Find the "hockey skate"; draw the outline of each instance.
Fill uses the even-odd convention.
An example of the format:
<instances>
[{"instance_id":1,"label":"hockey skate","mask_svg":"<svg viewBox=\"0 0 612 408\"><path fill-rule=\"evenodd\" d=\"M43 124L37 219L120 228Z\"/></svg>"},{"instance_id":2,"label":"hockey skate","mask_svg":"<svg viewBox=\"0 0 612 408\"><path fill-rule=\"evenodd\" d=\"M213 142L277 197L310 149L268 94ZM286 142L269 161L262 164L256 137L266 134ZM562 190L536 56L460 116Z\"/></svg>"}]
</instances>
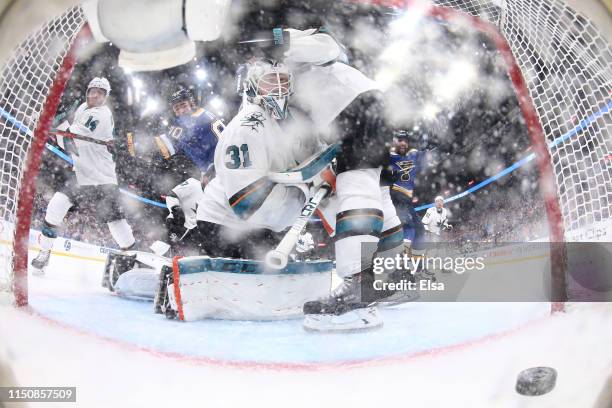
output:
<instances>
[{"instance_id":1,"label":"hockey skate","mask_svg":"<svg viewBox=\"0 0 612 408\"><path fill-rule=\"evenodd\" d=\"M424 268L417 268L417 269L414 275L417 282L421 280L427 280L432 282L436 282L437 280L434 272Z\"/></svg>"},{"instance_id":2,"label":"hockey skate","mask_svg":"<svg viewBox=\"0 0 612 408\"><path fill-rule=\"evenodd\" d=\"M336 332L359 331L378 328L382 326L383 322L375 305L378 300L390 296L393 292L382 290L374 290L373 285L374 280L373 273L369 270L344 278L343 282L326 298L305 303L303 309L305 317L303 323L304 330L318 332Z\"/></svg>"},{"instance_id":3,"label":"hockey skate","mask_svg":"<svg viewBox=\"0 0 612 408\"><path fill-rule=\"evenodd\" d=\"M411 290L407 288L403 290L398 289L386 296L381 298L378 302L381 307L389 307L418 300L420 295L417 289ZM409 270L395 270L387 277L386 282L392 282L399 284L411 282L415 282L415 275Z\"/></svg>"},{"instance_id":4,"label":"hockey skate","mask_svg":"<svg viewBox=\"0 0 612 408\"><path fill-rule=\"evenodd\" d=\"M36 276L43 276L45 273L45 268L48 266L51 253L51 250L41 250L36 257L31 261L31 265L33 268L32 274Z\"/></svg>"},{"instance_id":5,"label":"hockey skate","mask_svg":"<svg viewBox=\"0 0 612 408\"><path fill-rule=\"evenodd\" d=\"M118 253L110 253L108 256L105 264L103 278L101 283L103 287L107 288L113 293L115 285L121 274L133 268L136 262L136 255L129 255Z\"/></svg>"}]
</instances>

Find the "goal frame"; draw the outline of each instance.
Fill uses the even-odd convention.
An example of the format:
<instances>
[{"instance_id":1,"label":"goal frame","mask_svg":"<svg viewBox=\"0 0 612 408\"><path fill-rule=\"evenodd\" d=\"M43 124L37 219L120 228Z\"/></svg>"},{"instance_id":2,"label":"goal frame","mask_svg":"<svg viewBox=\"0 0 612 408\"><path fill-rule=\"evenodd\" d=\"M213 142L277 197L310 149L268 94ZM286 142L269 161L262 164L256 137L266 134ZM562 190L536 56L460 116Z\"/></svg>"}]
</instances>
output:
<instances>
[{"instance_id":1,"label":"goal frame","mask_svg":"<svg viewBox=\"0 0 612 408\"><path fill-rule=\"evenodd\" d=\"M12 246L12 278L11 287L14 297L14 303L18 306L26 306L28 302L28 247L34 198L36 191L36 179L39 172L42 156L51 126L66 86L76 64L79 51L92 36L89 26L86 22L81 28L63 60L60 68L56 73L52 85L44 103L43 108L33 135L33 140L27 153L24 170L20 182L20 187L17 202L16 223Z\"/></svg>"},{"instance_id":2,"label":"goal frame","mask_svg":"<svg viewBox=\"0 0 612 408\"><path fill-rule=\"evenodd\" d=\"M429 16L448 20L459 17L487 36L495 45L504 61L523 116L525 120L532 148L535 155L539 173L539 181L545 205L550 234L551 250L551 289L552 311L561 311L567 298L566 261L564 238L565 232L551 156L547 146L544 132L525 80L508 42L495 25L480 18L451 8L432 4L426 12ZM28 285L27 270L29 233L36 186L35 182L39 171L42 155L52 121L60 102L62 95L76 63L78 51L83 44L91 39L91 30L85 22L57 72L34 132L34 139L28 151L24 169L20 182L17 205L15 232L12 247L13 252L11 285L17 307L28 305ZM361 3L398 7L407 11L419 5L418 0L352 0Z\"/></svg>"}]
</instances>

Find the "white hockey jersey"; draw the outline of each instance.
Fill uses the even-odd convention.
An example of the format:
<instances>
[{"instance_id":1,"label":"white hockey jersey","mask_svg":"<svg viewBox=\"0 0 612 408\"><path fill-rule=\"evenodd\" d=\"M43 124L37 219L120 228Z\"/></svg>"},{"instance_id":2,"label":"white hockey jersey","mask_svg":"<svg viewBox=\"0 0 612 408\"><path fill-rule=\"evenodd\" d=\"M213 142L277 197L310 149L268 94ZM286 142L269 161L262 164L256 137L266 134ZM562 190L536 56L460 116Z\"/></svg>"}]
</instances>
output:
<instances>
[{"instance_id":1,"label":"white hockey jersey","mask_svg":"<svg viewBox=\"0 0 612 408\"><path fill-rule=\"evenodd\" d=\"M117 179L115 169L115 164L112 155L106 146L81 140L73 139L79 156L73 154L74 168L78 185L92 185L117 184ZM69 126L69 132L103 141L112 141L114 125L111 110L106 106L88 108L86 103L82 103L75 112L73 123Z\"/></svg>"},{"instance_id":2,"label":"white hockey jersey","mask_svg":"<svg viewBox=\"0 0 612 408\"><path fill-rule=\"evenodd\" d=\"M291 99L290 105L299 108L310 116L316 131L322 133L323 140L330 144L337 141L326 136L331 136L329 126L338 115L361 93L380 88L376 82L366 76L358 70L340 61L345 57L343 48L329 35L320 32L316 29L300 30L288 29L290 36L290 48L285 54L284 62L290 67L294 74L295 92Z\"/></svg>"},{"instance_id":3,"label":"white hockey jersey","mask_svg":"<svg viewBox=\"0 0 612 408\"><path fill-rule=\"evenodd\" d=\"M175 197L168 195L166 198L166 204L170 212L174 206L179 205L183 212L185 218L184 227L187 229L192 229L197 225L196 216L198 202L202 199L204 195L201 182L193 178L190 178L173 188L172 191Z\"/></svg>"},{"instance_id":4,"label":"white hockey jersey","mask_svg":"<svg viewBox=\"0 0 612 408\"><path fill-rule=\"evenodd\" d=\"M440 235L442 227L448 225L448 212L446 208L444 208L440 211L435 207L430 207L426 212L422 220L425 230L426 230L437 235Z\"/></svg>"},{"instance_id":5,"label":"white hockey jersey","mask_svg":"<svg viewBox=\"0 0 612 408\"><path fill-rule=\"evenodd\" d=\"M303 153L304 149L300 148L300 136L294 132L289 132L279 124L286 126L290 123L278 122L270 117L261 107L246 102L242 109L225 128L215 150L215 165L216 177L205 187L203 199L198 203L197 219L223 225L233 229L244 230L254 228L264 228L280 231L293 224L305 202L307 190L305 185L297 186L273 183L266 176L271 172L283 172L295 167L298 163L297 153Z\"/></svg>"}]
</instances>

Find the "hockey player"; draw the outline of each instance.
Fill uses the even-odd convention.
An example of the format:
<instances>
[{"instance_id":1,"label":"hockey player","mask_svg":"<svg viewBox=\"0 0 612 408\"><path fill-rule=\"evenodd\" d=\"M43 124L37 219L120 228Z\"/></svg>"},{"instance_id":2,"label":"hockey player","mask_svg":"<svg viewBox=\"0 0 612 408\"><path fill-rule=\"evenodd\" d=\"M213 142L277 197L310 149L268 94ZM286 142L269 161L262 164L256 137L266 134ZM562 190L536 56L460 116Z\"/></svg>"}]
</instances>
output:
<instances>
[{"instance_id":1,"label":"hockey player","mask_svg":"<svg viewBox=\"0 0 612 408\"><path fill-rule=\"evenodd\" d=\"M337 159L336 193L338 204L335 220L335 239L336 271L344 282L326 298L304 304L304 328L315 331L368 329L382 325L382 321L372 303L390 294L373 291L374 276L372 272L371 262L375 252L380 256L390 256L394 253L403 251L402 229L401 224L390 201L388 188L380 188L381 167L388 162L390 130L385 119L384 97L377 84L356 69L342 62L345 56L343 48L323 30L286 30L290 40L284 55L286 64L296 67L296 92L292 104L300 110L308 113L313 125L312 132L319 134L329 143L340 143Z\"/></svg>"},{"instance_id":2,"label":"hockey player","mask_svg":"<svg viewBox=\"0 0 612 408\"><path fill-rule=\"evenodd\" d=\"M95 207L97 215L102 222L106 222L112 236L120 248L124 250L132 248L135 242L131 227L126 220L119 202L119 193L113 156L107 146L89 141L77 139L72 139L71 155L74 163L76 182L70 181L59 191L54 194L47 207L40 240L41 250L31 263L35 274L42 275L49 262L52 247L57 235L57 231L68 211L74 205ZM85 102L79 106L74 115L74 120L67 130L72 133L105 142L112 142L114 125L111 111L105 104L111 89L107 79L95 77L88 84Z\"/></svg>"},{"instance_id":3,"label":"hockey player","mask_svg":"<svg viewBox=\"0 0 612 408\"><path fill-rule=\"evenodd\" d=\"M396 208L403 223L404 238L404 242L408 248L412 242L414 250L422 249L420 245L422 241L424 230L422 223L415 211L412 202L414 191L415 179L422 167L426 152L415 149L411 149L409 143L409 137L406 131L398 131L396 134L396 142L393 150L390 155L390 163L393 183L391 187L391 197Z\"/></svg>"},{"instance_id":4,"label":"hockey player","mask_svg":"<svg viewBox=\"0 0 612 408\"><path fill-rule=\"evenodd\" d=\"M150 173L163 177L164 184L173 186L165 199L168 210L165 222L168 237L163 241L156 241L150 247L157 256L199 255L201 241L196 228L196 211L198 202L203 196L203 187L214 174L213 158L216 145L225 125L211 113L197 106L191 90L180 85L170 96L168 100L174 115L167 132L155 137L154 140L157 150L148 166ZM112 276L111 282L118 282L118 290L124 292L127 287L133 288L140 283L130 283L131 275L125 275L120 282L119 277L130 270L142 267L156 270L159 259L142 254L127 253L129 254L110 254L105 267L105 275ZM140 278L135 274L137 282L142 282L144 278ZM108 289L114 290L114 285Z\"/></svg>"},{"instance_id":5,"label":"hockey player","mask_svg":"<svg viewBox=\"0 0 612 408\"><path fill-rule=\"evenodd\" d=\"M206 186L204 199L199 202L197 211L198 229L201 235L203 252L210 256L252 259L263 259L262 251L269 249L278 240L276 234L291 225L299 214L309 192L306 184L296 185L278 184L268 179L268 173L286 171L297 166L301 157L307 155L311 148L306 146L300 135L307 129L306 124L299 125L301 119L295 116L288 118L288 101L293 89L292 75L285 65L269 60L257 60L249 64L244 83L244 102L238 114L230 121L216 150L214 163L217 176Z\"/></svg>"},{"instance_id":6,"label":"hockey player","mask_svg":"<svg viewBox=\"0 0 612 408\"><path fill-rule=\"evenodd\" d=\"M428 209L422 220L425 230L429 232L429 241L434 242L439 242L440 240L441 231L443 230L447 231L453 228L448 222L448 212L446 208L444 208L444 199L441 195L440 196L435 197L435 206Z\"/></svg>"},{"instance_id":7,"label":"hockey player","mask_svg":"<svg viewBox=\"0 0 612 408\"><path fill-rule=\"evenodd\" d=\"M184 87L180 87L168 98L176 119L171 123L167 133L155 138L160 152L157 165L183 177L166 197L166 204L170 213L166 219L169 241L174 249L172 253L197 253L200 240L195 231L197 202L203 198L202 184L207 184L214 176L214 152L220 135L225 125L210 112L198 107L191 91ZM194 168L199 170L198 177L188 170Z\"/></svg>"}]
</instances>

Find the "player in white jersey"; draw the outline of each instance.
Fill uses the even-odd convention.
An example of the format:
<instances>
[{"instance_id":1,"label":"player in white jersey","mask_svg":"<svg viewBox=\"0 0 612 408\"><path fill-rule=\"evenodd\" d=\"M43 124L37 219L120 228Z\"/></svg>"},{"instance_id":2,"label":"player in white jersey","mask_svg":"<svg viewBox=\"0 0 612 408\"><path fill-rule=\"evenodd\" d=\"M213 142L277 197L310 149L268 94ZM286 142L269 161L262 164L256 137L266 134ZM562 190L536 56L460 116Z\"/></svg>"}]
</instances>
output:
<instances>
[{"instance_id":1,"label":"player in white jersey","mask_svg":"<svg viewBox=\"0 0 612 408\"><path fill-rule=\"evenodd\" d=\"M352 67L334 61L343 51L332 38L315 30L299 31L290 29L291 43L285 61L295 67L296 82L300 89L291 105L308 114L310 120L307 131L312 141L317 136L329 143L339 142L337 203L334 222L337 272L345 281L326 299L305 303L305 327L312 330L334 330L335 317L341 315L340 320L352 322L350 326L340 325L343 329L379 327L382 322L370 303L390 293L371 293L374 278L371 268L371 260L375 252L389 255L403 252L401 223L390 200L388 187L380 189L380 170L387 160L388 150L385 141L388 131L384 119L382 98L374 82ZM250 101L227 127L217 148L215 163L218 177L206 187L205 197L221 197L217 200L203 200L198 209L198 226L204 237L219 236L220 224L237 230L248 228L266 228L273 231L279 231L291 225L298 215L304 200L303 189L273 183L264 176L267 172L286 171L299 162L289 153L293 134L269 118L284 118L290 92L273 94L273 104L261 93L246 93ZM227 246L223 251L212 252L210 256L227 256L228 249L238 250L232 257L245 257L246 250L253 242L268 243L272 240L260 238L250 240L244 233L228 238L226 232L222 239L214 241L216 248L221 243ZM260 146L257 155L262 161L253 166L254 150L249 143ZM218 166L221 162L227 168L236 168L222 177ZM253 177L247 178L245 169L250 166ZM282 89L283 81L277 76L278 89ZM365 249L366 253L362 254L362 243L370 243ZM370 289L367 297L360 288ZM249 257L258 256L257 252L250 252ZM208 245L209 239L204 239L204 245ZM238 246L241 241L247 245Z\"/></svg>"},{"instance_id":2,"label":"player in white jersey","mask_svg":"<svg viewBox=\"0 0 612 408\"><path fill-rule=\"evenodd\" d=\"M203 200L198 203L197 218L204 252L211 256L256 259L263 259L258 250L259 245L265 252L276 240L276 234L293 224L304 204L309 190L305 184L296 185L278 184L268 179L269 173L286 171L296 167L306 150L310 150L299 136L308 126L298 124L301 119L297 117L287 118L287 101L292 92L292 75L283 64L265 60L259 60L250 64L245 81L245 100L241 109L224 130L215 151L214 163L216 176L206 187Z\"/></svg>"},{"instance_id":3,"label":"player in white jersey","mask_svg":"<svg viewBox=\"0 0 612 408\"><path fill-rule=\"evenodd\" d=\"M444 206L444 198L438 195L435 199L435 206L428 209L422 220L425 230L430 233L429 240L435 242L439 241L442 230L449 230L453 228L448 222L448 210Z\"/></svg>"},{"instance_id":4,"label":"player in white jersey","mask_svg":"<svg viewBox=\"0 0 612 408\"><path fill-rule=\"evenodd\" d=\"M73 138L67 144L72 158L76 181L70 181L59 191L54 194L47 207L44 224L40 241L41 251L32 262L35 274L43 274L45 268L48 264L53 244L57 236L57 230L62 223L69 209L75 205L86 205L95 207L97 215L102 222L106 222L115 241L121 249L130 249L135 243L133 233L123 214L119 201L119 194L113 156L109 150L113 137L114 126L111 110L104 104L111 89L107 79L96 77L90 81L86 94L86 102L80 105L74 115L73 123L62 127L73 134L96 140L107 144Z\"/></svg>"}]
</instances>

